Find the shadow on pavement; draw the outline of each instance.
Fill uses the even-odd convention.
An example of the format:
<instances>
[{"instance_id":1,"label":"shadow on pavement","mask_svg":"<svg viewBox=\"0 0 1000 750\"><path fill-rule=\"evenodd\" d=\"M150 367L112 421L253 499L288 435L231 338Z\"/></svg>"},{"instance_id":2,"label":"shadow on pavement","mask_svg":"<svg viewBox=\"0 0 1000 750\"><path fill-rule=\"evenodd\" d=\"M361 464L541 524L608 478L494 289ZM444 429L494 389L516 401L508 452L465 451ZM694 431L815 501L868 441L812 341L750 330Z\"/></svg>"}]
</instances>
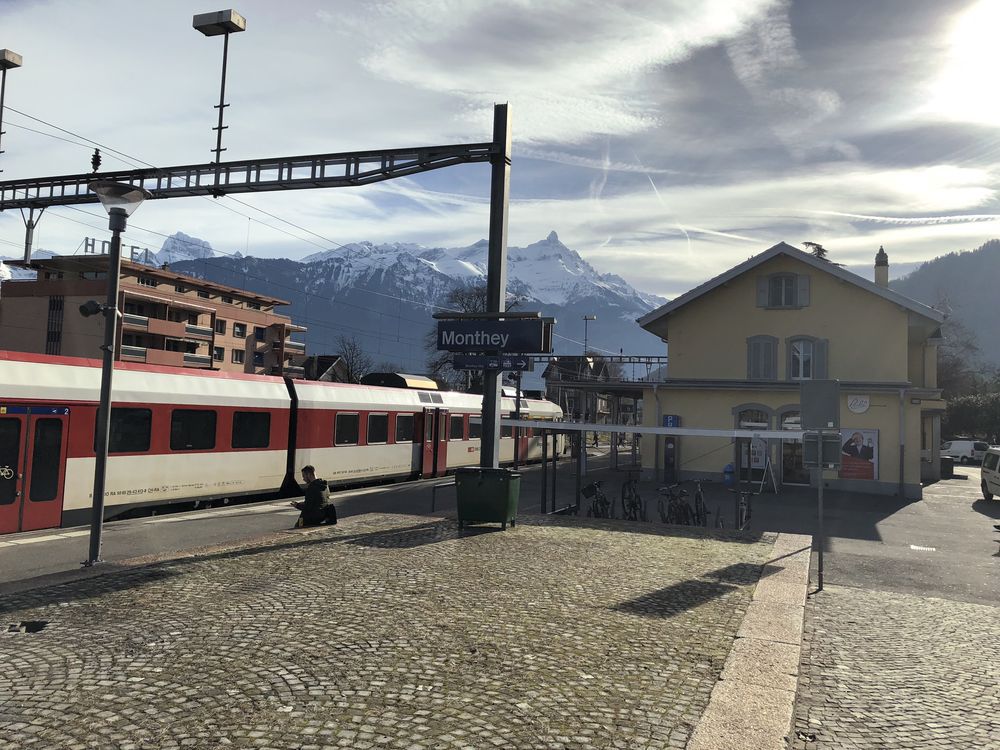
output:
<instances>
[{"instance_id":1,"label":"shadow on pavement","mask_svg":"<svg viewBox=\"0 0 1000 750\"><path fill-rule=\"evenodd\" d=\"M978 512L992 519L1000 519L1000 500L996 499L989 501L981 498L972 503L972 508Z\"/></svg>"},{"instance_id":2,"label":"shadow on pavement","mask_svg":"<svg viewBox=\"0 0 1000 750\"><path fill-rule=\"evenodd\" d=\"M99 574L52 584L5 596L0 603L0 614L58 603L89 599L163 581L182 574L184 567L208 561L248 558L273 551L345 543L376 547L394 547L417 546L458 537L457 529L449 528L448 522L438 521L401 528L354 534L326 534L297 539L293 536L252 546L215 552L194 553L189 556L149 563L141 566L116 570L112 562Z\"/></svg>"},{"instance_id":3,"label":"shadow on pavement","mask_svg":"<svg viewBox=\"0 0 1000 750\"><path fill-rule=\"evenodd\" d=\"M126 569L80 580L44 587L5 597L0 604L0 614L65 602L85 600L165 581L180 575L180 572L159 567L147 567L138 569Z\"/></svg>"},{"instance_id":4,"label":"shadow on pavement","mask_svg":"<svg viewBox=\"0 0 1000 750\"><path fill-rule=\"evenodd\" d=\"M755 584L760 578L778 572L771 566L741 562L708 572L699 578L686 580L615 605L612 610L646 617L667 618L675 616L736 590L742 586Z\"/></svg>"}]
</instances>

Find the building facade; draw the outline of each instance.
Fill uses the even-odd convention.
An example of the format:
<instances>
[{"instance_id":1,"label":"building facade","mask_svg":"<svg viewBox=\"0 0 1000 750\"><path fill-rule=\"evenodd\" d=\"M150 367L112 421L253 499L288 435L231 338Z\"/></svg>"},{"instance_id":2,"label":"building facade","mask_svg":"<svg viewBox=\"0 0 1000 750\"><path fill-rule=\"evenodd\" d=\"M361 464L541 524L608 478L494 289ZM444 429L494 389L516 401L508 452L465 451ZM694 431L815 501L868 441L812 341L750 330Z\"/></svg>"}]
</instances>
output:
<instances>
[{"instance_id":1,"label":"building facade","mask_svg":"<svg viewBox=\"0 0 1000 750\"><path fill-rule=\"evenodd\" d=\"M801 430L799 390L804 379L840 380L841 468L824 472L825 487L920 498L922 482L939 479L940 420L945 406L936 382L942 313L888 289L888 258L882 249L876 257L875 284L782 242L639 319L641 327L669 342L669 375L644 390L645 424L707 429ZM732 439L683 437L675 439L646 438L643 447L644 468L659 472L670 468L676 478L718 478L725 464L732 462L744 477L795 486L816 483L815 473L803 467L801 441L775 439L742 441L739 457Z\"/></svg>"},{"instance_id":2,"label":"building facade","mask_svg":"<svg viewBox=\"0 0 1000 750\"><path fill-rule=\"evenodd\" d=\"M119 311L115 351L116 359L160 365L262 374L284 374L301 378L306 346L290 337L307 329L293 324L290 318L273 310L287 301L183 275L165 267L157 268L122 259L118 305ZM33 260L29 265L9 261L9 265L29 268L38 274L35 280L7 280L0 291L0 349L99 359L104 335L105 315L84 316L78 311L81 303L106 300L108 255L82 255Z\"/></svg>"}]
</instances>

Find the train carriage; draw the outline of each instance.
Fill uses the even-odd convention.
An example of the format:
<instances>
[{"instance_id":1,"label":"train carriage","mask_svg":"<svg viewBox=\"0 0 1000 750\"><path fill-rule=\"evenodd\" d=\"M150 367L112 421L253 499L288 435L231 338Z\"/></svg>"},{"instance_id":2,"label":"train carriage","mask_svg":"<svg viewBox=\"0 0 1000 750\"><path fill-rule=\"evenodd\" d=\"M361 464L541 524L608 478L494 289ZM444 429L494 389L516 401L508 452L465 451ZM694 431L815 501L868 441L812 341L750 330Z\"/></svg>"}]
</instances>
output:
<instances>
[{"instance_id":1,"label":"train carriage","mask_svg":"<svg viewBox=\"0 0 1000 750\"><path fill-rule=\"evenodd\" d=\"M459 467L480 463L481 396L460 393L305 381L276 377L190 370L118 362L115 371L105 494L106 514L109 519L139 507L238 498L300 495L294 476L299 466L311 463L333 485L363 484L390 479L439 476ZM101 373L100 361L0 351L0 534L84 523L90 518L96 452L94 443ZM522 398L521 415L535 419L562 419L561 409L549 402ZM521 461L541 457L541 440L527 429L521 436ZM510 426L501 430L500 461L511 462L514 452ZM505 397L500 406L505 417L515 411L514 399Z\"/></svg>"}]
</instances>

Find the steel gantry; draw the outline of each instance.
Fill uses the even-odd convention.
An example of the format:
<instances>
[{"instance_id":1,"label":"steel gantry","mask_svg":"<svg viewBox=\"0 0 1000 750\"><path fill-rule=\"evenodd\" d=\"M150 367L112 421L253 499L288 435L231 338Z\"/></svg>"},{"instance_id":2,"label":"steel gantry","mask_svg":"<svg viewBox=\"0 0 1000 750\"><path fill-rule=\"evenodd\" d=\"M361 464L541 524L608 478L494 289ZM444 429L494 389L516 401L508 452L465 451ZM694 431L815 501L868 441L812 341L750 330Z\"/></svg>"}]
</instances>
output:
<instances>
[{"instance_id":1,"label":"steel gantry","mask_svg":"<svg viewBox=\"0 0 1000 750\"><path fill-rule=\"evenodd\" d=\"M152 199L246 193L283 190L358 186L466 163L489 162L497 154L503 155L503 143L474 143L400 149L378 150L257 159L168 167L159 167L2 181L0 185L0 210L97 203L99 199L87 186L96 179L110 180L146 189L152 193Z\"/></svg>"}]
</instances>

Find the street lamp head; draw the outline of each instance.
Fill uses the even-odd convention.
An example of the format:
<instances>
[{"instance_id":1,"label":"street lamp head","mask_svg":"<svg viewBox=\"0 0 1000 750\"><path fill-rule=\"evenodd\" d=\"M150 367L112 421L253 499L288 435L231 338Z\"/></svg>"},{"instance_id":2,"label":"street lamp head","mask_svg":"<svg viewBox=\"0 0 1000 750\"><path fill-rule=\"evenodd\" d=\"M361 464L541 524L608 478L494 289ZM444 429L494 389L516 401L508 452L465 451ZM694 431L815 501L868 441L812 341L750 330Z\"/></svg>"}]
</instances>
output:
<instances>
[{"instance_id":1,"label":"street lamp head","mask_svg":"<svg viewBox=\"0 0 1000 750\"><path fill-rule=\"evenodd\" d=\"M0 49L0 69L5 70L13 68L21 67L23 61L22 56L8 49Z\"/></svg>"},{"instance_id":2,"label":"street lamp head","mask_svg":"<svg viewBox=\"0 0 1000 750\"><path fill-rule=\"evenodd\" d=\"M150 192L139 186L107 180L97 180L89 183L88 188L98 196L106 211L111 214L113 209L120 209L129 217L144 200L153 196Z\"/></svg>"},{"instance_id":3,"label":"street lamp head","mask_svg":"<svg viewBox=\"0 0 1000 750\"><path fill-rule=\"evenodd\" d=\"M597 319L596 315L585 315L584 317L583 315L583 320L588 321L593 321Z\"/></svg>"},{"instance_id":4,"label":"street lamp head","mask_svg":"<svg viewBox=\"0 0 1000 750\"><path fill-rule=\"evenodd\" d=\"M193 28L208 36L213 36L244 31L246 27L246 21L244 17L232 9L201 14L193 16Z\"/></svg>"}]
</instances>

